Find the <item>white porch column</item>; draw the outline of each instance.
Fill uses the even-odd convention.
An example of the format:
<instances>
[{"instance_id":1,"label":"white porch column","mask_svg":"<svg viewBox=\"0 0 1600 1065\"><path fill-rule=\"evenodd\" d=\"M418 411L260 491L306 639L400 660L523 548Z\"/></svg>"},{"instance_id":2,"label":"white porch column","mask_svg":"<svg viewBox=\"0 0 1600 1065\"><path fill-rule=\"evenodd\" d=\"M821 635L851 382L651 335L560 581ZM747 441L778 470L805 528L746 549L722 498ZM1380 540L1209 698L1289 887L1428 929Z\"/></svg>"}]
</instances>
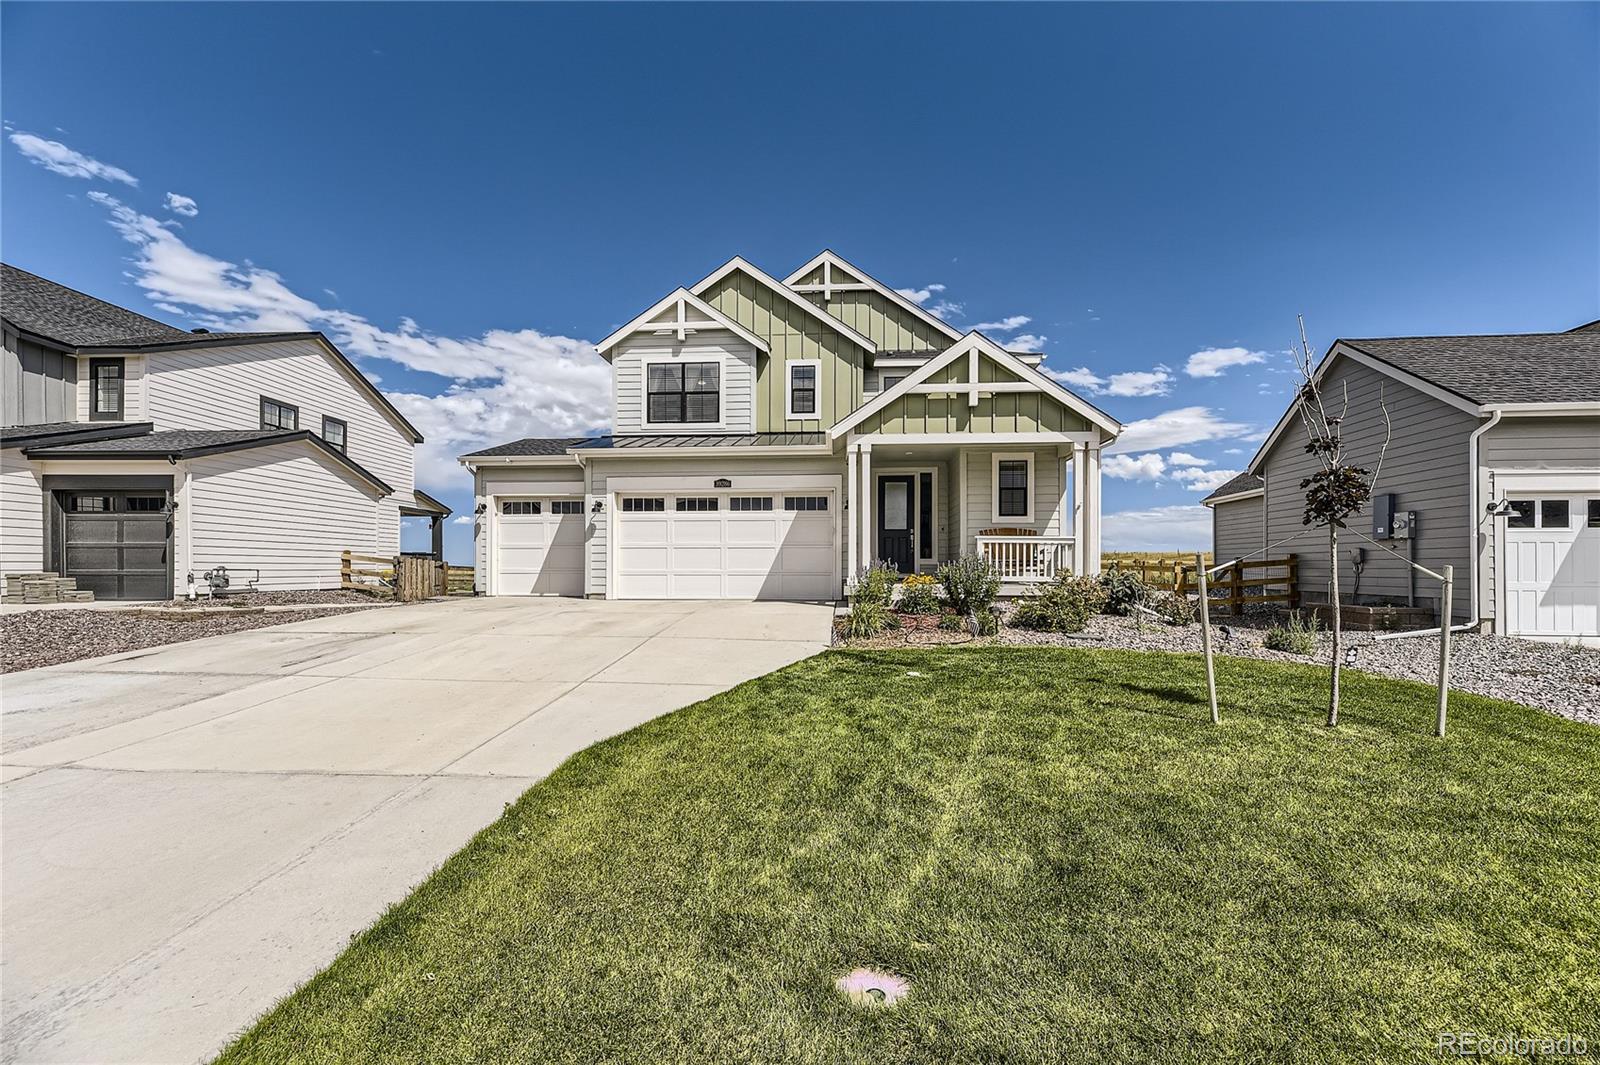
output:
<instances>
[{"instance_id":1,"label":"white porch column","mask_svg":"<svg viewBox=\"0 0 1600 1065\"><path fill-rule=\"evenodd\" d=\"M847 464L847 554L847 569L846 578L847 584L853 583L858 572L859 548L859 523L861 511L858 486L858 469L859 451L857 445L852 442L847 444L846 454Z\"/></svg>"},{"instance_id":2,"label":"white porch column","mask_svg":"<svg viewBox=\"0 0 1600 1065\"><path fill-rule=\"evenodd\" d=\"M863 564L869 564L876 560L875 552L873 514L873 506L875 498L875 487L871 471L871 442L863 442L861 446L862 505L860 511L864 552L862 558Z\"/></svg>"},{"instance_id":3,"label":"white porch column","mask_svg":"<svg viewBox=\"0 0 1600 1065\"><path fill-rule=\"evenodd\" d=\"M1093 447L1088 450L1088 460L1086 464L1087 490L1086 539L1088 546L1086 553L1087 573L1099 574L1101 566L1101 448Z\"/></svg>"},{"instance_id":4,"label":"white porch column","mask_svg":"<svg viewBox=\"0 0 1600 1065\"><path fill-rule=\"evenodd\" d=\"M1080 575L1088 574L1087 561L1088 545L1086 523L1087 445L1076 442L1073 446L1071 520L1071 533L1074 538L1074 572Z\"/></svg>"}]
</instances>

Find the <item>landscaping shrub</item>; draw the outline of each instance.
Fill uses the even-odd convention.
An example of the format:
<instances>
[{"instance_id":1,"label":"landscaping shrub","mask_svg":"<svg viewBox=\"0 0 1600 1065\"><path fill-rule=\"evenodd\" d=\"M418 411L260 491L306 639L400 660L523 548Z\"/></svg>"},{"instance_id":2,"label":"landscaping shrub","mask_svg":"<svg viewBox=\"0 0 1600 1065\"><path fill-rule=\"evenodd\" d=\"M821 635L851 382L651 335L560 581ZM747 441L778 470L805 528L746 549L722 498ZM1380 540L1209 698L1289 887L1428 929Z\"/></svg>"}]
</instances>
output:
<instances>
[{"instance_id":1,"label":"landscaping shrub","mask_svg":"<svg viewBox=\"0 0 1600 1065\"><path fill-rule=\"evenodd\" d=\"M1093 578L1070 576L1063 576L1039 594L1019 600L1011 616L1011 623L1017 627L1050 632L1081 632L1086 625L1088 617L1100 610L1106 599L1103 587Z\"/></svg>"},{"instance_id":2,"label":"landscaping shrub","mask_svg":"<svg viewBox=\"0 0 1600 1065\"><path fill-rule=\"evenodd\" d=\"M895 609L904 614L919 615L934 614L940 612L941 604L936 588L937 582L932 575L913 575L905 578L901 583L901 593L895 604Z\"/></svg>"},{"instance_id":3,"label":"landscaping shrub","mask_svg":"<svg viewBox=\"0 0 1600 1065\"><path fill-rule=\"evenodd\" d=\"M1102 574L1099 580L1106 594L1102 609L1105 613L1118 616L1129 616L1137 613L1137 608L1147 603L1151 590L1137 574L1114 568Z\"/></svg>"},{"instance_id":4,"label":"landscaping shrub","mask_svg":"<svg viewBox=\"0 0 1600 1065\"><path fill-rule=\"evenodd\" d=\"M992 614L991 608L998 595L1000 582L992 566L985 560L975 555L965 555L940 566L937 572L937 579L943 590L946 602L959 615L969 618L984 614Z\"/></svg>"},{"instance_id":5,"label":"landscaping shrub","mask_svg":"<svg viewBox=\"0 0 1600 1065\"><path fill-rule=\"evenodd\" d=\"M898 572L880 561L874 561L862 571L852 597L852 602L868 600L887 608L890 604L893 587L899 580Z\"/></svg>"},{"instance_id":6,"label":"landscaping shrub","mask_svg":"<svg viewBox=\"0 0 1600 1065\"><path fill-rule=\"evenodd\" d=\"M887 605L873 598L865 598L858 595L852 602L848 618L847 635L853 639L869 638L879 635L889 627L892 617Z\"/></svg>"},{"instance_id":7,"label":"landscaping shrub","mask_svg":"<svg viewBox=\"0 0 1600 1065\"><path fill-rule=\"evenodd\" d=\"M1151 609L1155 610L1164 622L1170 625L1181 627L1193 624L1197 617L1197 606L1185 595L1171 592L1158 594L1152 602Z\"/></svg>"},{"instance_id":8,"label":"landscaping shrub","mask_svg":"<svg viewBox=\"0 0 1600 1065\"><path fill-rule=\"evenodd\" d=\"M1285 625L1275 625L1269 628L1264 635L1263 646L1269 649L1301 655L1310 655L1314 653L1316 635L1320 627L1319 621L1314 614L1303 618L1299 611L1291 611Z\"/></svg>"}]
</instances>

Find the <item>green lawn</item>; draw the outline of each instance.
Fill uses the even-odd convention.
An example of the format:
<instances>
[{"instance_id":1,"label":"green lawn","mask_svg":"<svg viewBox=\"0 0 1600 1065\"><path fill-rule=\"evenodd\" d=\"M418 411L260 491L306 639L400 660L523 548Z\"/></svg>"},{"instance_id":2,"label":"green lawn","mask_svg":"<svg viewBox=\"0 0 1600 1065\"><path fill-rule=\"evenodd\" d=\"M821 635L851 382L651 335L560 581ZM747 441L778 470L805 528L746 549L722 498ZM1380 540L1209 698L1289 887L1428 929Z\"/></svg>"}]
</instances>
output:
<instances>
[{"instance_id":1,"label":"green lawn","mask_svg":"<svg viewBox=\"0 0 1600 1065\"><path fill-rule=\"evenodd\" d=\"M1347 672L1343 725L1323 728L1323 674L1309 668L1221 658L1222 726L1208 725L1198 658L1113 651L970 648L944 651L829 652L657 721L572 758L222 1056L225 1062L1148 1062L1437 1060L1435 1033L1579 1034L1600 1045L1600 730L1487 699L1454 697L1449 740L1433 740L1430 689ZM832 990L837 974L863 962L907 975L912 995L894 1011L862 1010Z\"/></svg>"}]
</instances>

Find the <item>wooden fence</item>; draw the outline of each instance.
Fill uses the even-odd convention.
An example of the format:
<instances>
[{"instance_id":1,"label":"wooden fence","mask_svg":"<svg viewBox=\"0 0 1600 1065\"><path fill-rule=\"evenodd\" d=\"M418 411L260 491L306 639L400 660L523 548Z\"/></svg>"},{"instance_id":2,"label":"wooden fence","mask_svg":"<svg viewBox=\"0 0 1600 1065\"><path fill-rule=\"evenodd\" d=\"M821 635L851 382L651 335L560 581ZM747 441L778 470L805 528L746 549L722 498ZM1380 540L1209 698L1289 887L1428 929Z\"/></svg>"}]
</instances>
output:
<instances>
[{"instance_id":1,"label":"wooden fence","mask_svg":"<svg viewBox=\"0 0 1600 1065\"><path fill-rule=\"evenodd\" d=\"M1292 609L1299 607L1298 557L1291 553L1284 558L1237 561L1211 574L1208 580L1207 596L1214 609L1226 608L1233 615L1243 614L1245 605L1256 603L1283 603ZM1192 561L1180 567L1175 590L1184 595L1199 593L1195 565ZM1258 572L1263 575L1251 576Z\"/></svg>"},{"instance_id":2,"label":"wooden fence","mask_svg":"<svg viewBox=\"0 0 1600 1065\"><path fill-rule=\"evenodd\" d=\"M440 596L474 595L474 566L456 566L437 561L426 555L403 555L396 557L359 554L346 551L341 554L341 588L388 589L401 601L412 601Z\"/></svg>"},{"instance_id":3,"label":"wooden fence","mask_svg":"<svg viewBox=\"0 0 1600 1065\"><path fill-rule=\"evenodd\" d=\"M1195 559L1191 556L1103 558L1101 564L1102 573L1118 570L1138 575L1143 583L1170 591L1178 586L1180 573L1186 567L1193 569Z\"/></svg>"}]
</instances>

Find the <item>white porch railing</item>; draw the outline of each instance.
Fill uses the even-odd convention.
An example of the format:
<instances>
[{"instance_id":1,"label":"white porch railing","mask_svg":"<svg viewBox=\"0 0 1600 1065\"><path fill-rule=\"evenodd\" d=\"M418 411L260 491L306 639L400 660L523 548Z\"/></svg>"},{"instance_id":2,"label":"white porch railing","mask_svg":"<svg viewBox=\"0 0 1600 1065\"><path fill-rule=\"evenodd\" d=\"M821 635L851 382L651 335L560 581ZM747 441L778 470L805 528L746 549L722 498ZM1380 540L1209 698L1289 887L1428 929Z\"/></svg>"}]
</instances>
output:
<instances>
[{"instance_id":1,"label":"white porch railing","mask_svg":"<svg viewBox=\"0 0 1600 1065\"><path fill-rule=\"evenodd\" d=\"M1021 583L1052 581L1060 574L1074 572L1075 540L1071 537L1013 535L977 535L976 540L978 555L988 561L1003 582Z\"/></svg>"}]
</instances>

